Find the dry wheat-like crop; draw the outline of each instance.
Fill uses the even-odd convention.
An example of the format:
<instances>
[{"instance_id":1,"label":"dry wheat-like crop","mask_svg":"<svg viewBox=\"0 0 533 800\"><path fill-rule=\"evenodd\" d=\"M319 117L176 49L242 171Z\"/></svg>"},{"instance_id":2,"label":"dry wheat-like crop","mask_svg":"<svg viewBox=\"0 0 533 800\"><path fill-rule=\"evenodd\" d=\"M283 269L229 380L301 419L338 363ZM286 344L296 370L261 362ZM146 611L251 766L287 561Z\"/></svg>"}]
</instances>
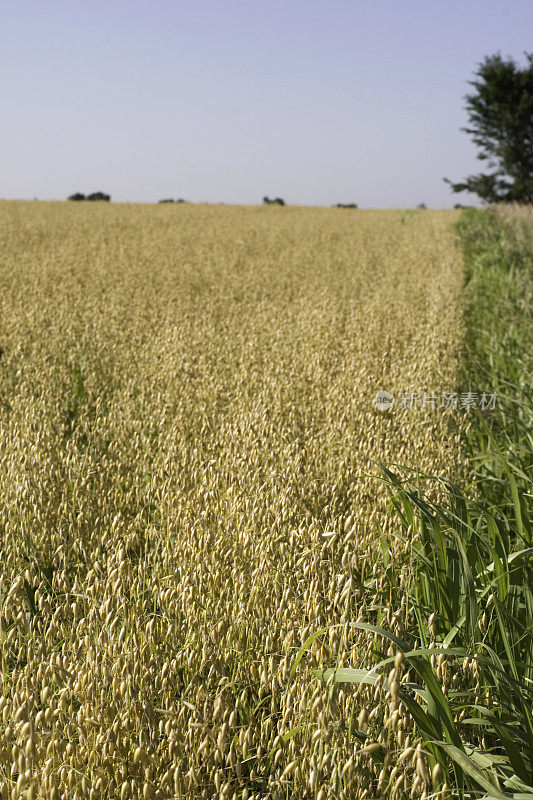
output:
<instances>
[{"instance_id":1,"label":"dry wheat-like crop","mask_svg":"<svg viewBox=\"0 0 533 800\"><path fill-rule=\"evenodd\" d=\"M387 685L338 688L312 678L312 668L325 665L366 666L375 643L366 632L349 633L344 623L380 614L382 624L401 633L405 608L378 609L388 588L379 535L389 536L391 559L401 560L408 545L392 538L396 523L385 515L386 500L371 459L448 473L461 454L446 411L431 407L378 412L373 405L376 391L453 391L461 332L462 263L449 226L458 212L359 211L348 216L333 209L162 206L3 202L0 206L0 618L1 622L0 797L84 800L172 798L355 798L421 796L432 781L409 715L396 696L403 665L398 658ZM290 670L299 647L309 634L325 625L338 626L311 647L296 672Z\"/></svg>"}]
</instances>

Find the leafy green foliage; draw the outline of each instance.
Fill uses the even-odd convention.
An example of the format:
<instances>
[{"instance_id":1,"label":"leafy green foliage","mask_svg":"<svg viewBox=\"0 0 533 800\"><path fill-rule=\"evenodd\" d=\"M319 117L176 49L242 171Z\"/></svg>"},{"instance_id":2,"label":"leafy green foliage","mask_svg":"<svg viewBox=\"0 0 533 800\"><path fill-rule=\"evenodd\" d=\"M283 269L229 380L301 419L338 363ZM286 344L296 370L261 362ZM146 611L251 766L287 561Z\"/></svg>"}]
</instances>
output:
<instances>
[{"instance_id":1,"label":"leafy green foliage","mask_svg":"<svg viewBox=\"0 0 533 800\"><path fill-rule=\"evenodd\" d=\"M465 97L470 126L462 129L471 136L479 151L478 158L486 162L491 172L467 177L463 182L453 183L445 178L455 192L468 191L489 202L533 202L533 54L526 54L526 67L522 70L517 63L510 59L505 60L499 54L488 57L480 64L476 73L477 79L469 83L476 90Z\"/></svg>"}]
</instances>

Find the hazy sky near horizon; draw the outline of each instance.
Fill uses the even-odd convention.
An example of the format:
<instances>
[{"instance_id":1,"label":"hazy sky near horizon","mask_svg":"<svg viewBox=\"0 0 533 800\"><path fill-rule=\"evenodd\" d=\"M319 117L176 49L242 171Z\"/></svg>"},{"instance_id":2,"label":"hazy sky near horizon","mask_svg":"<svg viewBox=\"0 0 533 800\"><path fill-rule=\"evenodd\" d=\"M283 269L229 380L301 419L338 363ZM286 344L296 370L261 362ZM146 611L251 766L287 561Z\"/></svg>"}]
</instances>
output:
<instances>
[{"instance_id":1,"label":"hazy sky near horizon","mask_svg":"<svg viewBox=\"0 0 533 800\"><path fill-rule=\"evenodd\" d=\"M532 49L533 7L531 0L448 0L443 4L419 0L192 0L184 2L165 0L18 0L0 7L0 67L3 117L0 152L0 198L64 199L73 192L106 191L118 202L152 202L165 197L181 197L195 202L258 203L264 195L281 196L290 204L325 205L354 201L361 207L409 207L424 201L429 207L447 207L473 198L451 194L442 177L460 179L483 167L468 136L459 130L467 121L463 98L479 61L498 51L523 63L523 51Z\"/></svg>"}]
</instances>

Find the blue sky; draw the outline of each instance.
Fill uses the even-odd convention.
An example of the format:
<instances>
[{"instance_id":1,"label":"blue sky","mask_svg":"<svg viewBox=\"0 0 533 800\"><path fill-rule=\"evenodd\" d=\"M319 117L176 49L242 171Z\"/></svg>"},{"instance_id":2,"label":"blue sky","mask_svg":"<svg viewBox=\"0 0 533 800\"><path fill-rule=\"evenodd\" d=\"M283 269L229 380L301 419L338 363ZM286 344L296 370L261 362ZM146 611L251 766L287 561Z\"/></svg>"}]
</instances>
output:
<instances>
[{"instance_id":1,"label":"blue sky","mask_svg":"<svg viewBox=\"0 0 533 800\"><path fill-rule=\"evenodd\" d=\"M0 197L63 199L73 192L105 191L121 202L153 202L164 197L180 197L197 202L258 203L265 194L283 197L290 204L325 205L354 201L361 207L408 207L423 202L432 207L446 207L473 199L452 194L441 178L459 179L483 167L468 136L458 129L467 123L463 97L480 59L497 51L523 62L523 51L533 49L533 3L529 0L447 0L441 3L424 0L283 0L192 0L183 3L164 0L16 0L0 7L0 68L3 121L0 137Z\"/></svg>"}]
</instances>

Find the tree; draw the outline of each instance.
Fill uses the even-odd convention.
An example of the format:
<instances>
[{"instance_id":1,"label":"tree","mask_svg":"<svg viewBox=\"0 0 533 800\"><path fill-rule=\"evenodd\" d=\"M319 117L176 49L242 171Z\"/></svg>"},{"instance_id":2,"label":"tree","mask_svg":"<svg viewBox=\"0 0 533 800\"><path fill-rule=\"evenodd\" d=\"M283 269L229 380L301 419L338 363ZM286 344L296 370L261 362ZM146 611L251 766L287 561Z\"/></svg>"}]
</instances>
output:
<instances>
[{"instance_id":1,"label":"tree","mask_svg":"<svg viewBox=\"0 0 533 800\"><path fill-rule=\"evenodd\" d=\"M277 198L271 199L267 196L266 196L264 197L263 198L263 203L266 204L274 204L278 205L283 206L285 205L285 201L281 198Z\"/></svg>"},{"instance_id":2,"label":"tree","mask_svg":"<svg viewBox=\"0 0 533 800\"><path fill-rule=\"evenodd\" d=\"M342 208L353 209L357 209L358 207L356 203L338 203L333 207Z\"/></svg>"},{"instance_id":3,"label":"tree","mask_svg":"<svg viewBox=\"0 0 533 800\"><path fill-rule=\"evenodd\" d=\"M69 202L70 201L82 201L86 199L85 195L81 193L77 192L68 197Z\"/></svg>"},{"instance_id":4,"label":"tree","mask_svg":"<svg viewBox=\"0 0 533 800\"><path fill-rule=\"evenodd\" d=\"M110 195L104 193L100 191L99 191L88 195L86 199L90 201L110 201L111 198Z\"/></svg>"},{"instance_id":5,"label":"tree","mask_svg":"<svg viewBox=\"0 0 533 800\"><path fill-rule=\"evenodd\" d=\"M477 80L469 82L475 91L465 97L470 126L461 129L469 134L479 149L478 159L486 162L491 171L484 174L468 176L463 182L453 183L446 178L454 193L468 191L477 195L486 202L533 202L533 53L525 53L527 64L523 70L513 59L503 59L500 54L487 57L478 65Z\"/></svg>"}]
</instances>

